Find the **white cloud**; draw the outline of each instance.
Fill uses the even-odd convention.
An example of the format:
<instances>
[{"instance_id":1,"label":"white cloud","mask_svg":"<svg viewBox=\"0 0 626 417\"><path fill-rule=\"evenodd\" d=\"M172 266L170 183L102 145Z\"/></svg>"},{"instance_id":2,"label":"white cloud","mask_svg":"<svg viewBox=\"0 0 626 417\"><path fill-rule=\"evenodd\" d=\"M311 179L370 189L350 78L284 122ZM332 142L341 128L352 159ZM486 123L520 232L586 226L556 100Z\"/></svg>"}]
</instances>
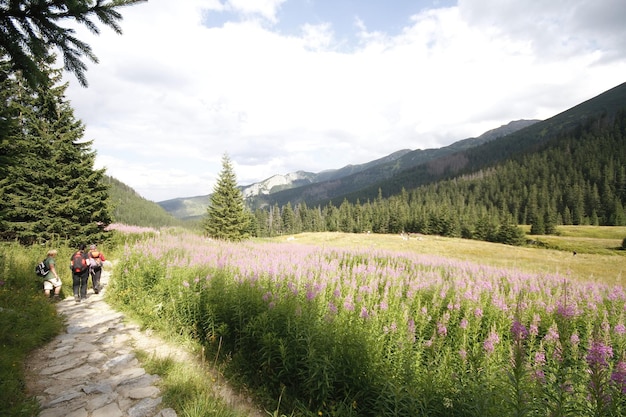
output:
<instances>
[{"instance_id":1,"label":"white cloud","mask_svg":"<svg viewBox=\"0 0 626 417\"><path fill-rule=\"evenodd\" d=\"M621 0L550 2L526 1L460 0L458 7L427 10L414 16L399 36L367 31L366 25L354 25L360 43L347 47L334 38L332 22L304 25L300 36L284 35L273 29L284 1L249 1L153 0L123 10L122 37L104 28L99 38L80 33L101 61L88 70L89 89L82 89L72 78L68 95L78 116L87 125L86 138L95 140L99 165L108 167L108 173L154 201L211 193L224 153L229 153L240 183L246 184L301 169L313 172L371 161L403 148L413 149L443 146L520 118L547 118L622 82L626 67L623 24L602 5L624 11ZM227 11L262 18L226 22L218 27L202 26L207 14Z\"/></svg>"},{"instance_id":2,"label":"white cloud","mask_svg":"<svg viewBox=\"0 0 626 417\"><path fill-rule=\"evenodd\" d=\"M287 0L226 0L225 2L226 8L242 14L246 16L260 16L269 21L275 23L277 20L277 12L281 4Z\"/></svg>"}]
</instances>

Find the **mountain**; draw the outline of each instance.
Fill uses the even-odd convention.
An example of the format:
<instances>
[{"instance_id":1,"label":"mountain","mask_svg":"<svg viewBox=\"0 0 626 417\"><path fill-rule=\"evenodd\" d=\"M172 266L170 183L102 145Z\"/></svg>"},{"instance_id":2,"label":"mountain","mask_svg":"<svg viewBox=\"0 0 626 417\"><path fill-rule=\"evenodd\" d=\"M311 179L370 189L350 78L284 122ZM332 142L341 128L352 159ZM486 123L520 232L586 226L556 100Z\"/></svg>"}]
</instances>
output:
<instances>
[{"instance_id":1,"label":"mountain","mask_svg":"<svg viewBox=\"0 0 626 417\"><path fill-rule=\"evenodd\" d=\"M210 199L210 195L206 195L202 196L198 196L183 198L177 198L163 201L156 203L162 208L176 218L184 220L193 220L203 216L206 212Z\"/></svg>"},{"instance_id":2,"label":"mountain","mask_svg":"<svg viewBox=\"0 0 626 417\"><path fill-rule=\"evenodd\" d=\"M435 149L400 150L380 159L359 165L351 165L338 169L314 173L300 171L290 174L273 176L259 183L241 187L248 205L253 209L277 205L281 207L290 202L293 207L304 201L309 207L326 205L330 201L337 205L345 200L351 202L372 200L377 198L380 189L383 198L398 194L404 189L409 190L424 185L460 175L466 175L501 162L543 149L551 140L572 130L581 129L591 120L613 115L626 105L626 82L544 121L530 120L519 120L486 132L478 137L460 140L448 146ZM204 215L210 199L209 195L169 200L158 204L178 218L187 218Z\"/></svg>"},{"instance_id":3,"label":"mountain","mask_svg":"<svg viewBox=\"0 0 626 417\"><path fill-rule=\"evenodd\" d=\"M546 147L550 142L570 133L579 134L587 124L602 118L613 118L626 107L626 82L548 119L531 125L495 140L488 141L478 146L440 156L397 173L393 178L385 179L353 192L340 195L341 200L346 198L351 201L376 198L379 189L383 189L383 197L400 193L404 189L412 189L422 185L461 175L468 174L504 161L540 151ZM323 204L326 200L317 200L311 204Z\"/></svg>"},{"instance_id":4,"label":"mountain","mask_svg":"<svg viewBox=\"0 0 626 417\"><path fill-rule=\"evenodd\" d=\"M102 181L109 186L109 198L113 208L113 222L137 226L150 227L177 226L187 226L182 221L166 211L159 205L142 197L130 187L112 177L105 175Z\"/></svg>"},{"instance_id":5,"label":"mountain","mask_svg":"<svg viewBox=\"0 0 626 417\"><path fill-rule=\"evenodd\" d=\"M278 174L260 182L247 186L241 187L242 193L245 199L246 199L260 195L268 195L272 193L286 189L293 188L309 184L317 181L318 174L302 171L297 171L297 172L284 175Z\"/></svg>"},{"instance_id":6,"label":"mountain","mask_svg":"<svg viewBox=\"0 0 626 417\"><path fill-rule=\"evenodd\" d=\"M339 205L344 197L358 194L360 190L369 188L387 180L391 181L396 176L407 170L434 160L485 144L519 130L536 124L539 120L518 120L488 131L476 138L471 138L460 140L446 147L405 152L398 158L381 162L349 175L338 177L295 189L281 191L270 195L268 199L264 199L261 203L257 200L255 206L264 206L277 204L281 206L289 202L293 205L303 201L310 205L314 205L320 202L334 201Z\"/></svg>"},{"instance_id":7,"label":"mountain","mask_svg":"<svg viewBox=\"0 0 626 417\"><path fill-rule=\"evenodd\" d=\"M290 200L294 204L303 200L300 196L305 196L319 198L333 196L333 185L339 182L345 184L342 188L334 188L336 193L343 193L353 191L391 176L395 173L440 156L466 149L491 141L538 122L538 120L518 120L488 131L476 138L463 139L443 148L423 150L413 150L405 149L394 152L384 157L362 164L350 165L337 169L331 169L316 173L301 171L284 175L277 174L260 182L240 187L248 206L254 208L265 207L275 201L281 205ZM157 202L161 207L179 219L193 219L205 214L210 200L210 195L178 198Z\"/></svg>"}]
</instances>

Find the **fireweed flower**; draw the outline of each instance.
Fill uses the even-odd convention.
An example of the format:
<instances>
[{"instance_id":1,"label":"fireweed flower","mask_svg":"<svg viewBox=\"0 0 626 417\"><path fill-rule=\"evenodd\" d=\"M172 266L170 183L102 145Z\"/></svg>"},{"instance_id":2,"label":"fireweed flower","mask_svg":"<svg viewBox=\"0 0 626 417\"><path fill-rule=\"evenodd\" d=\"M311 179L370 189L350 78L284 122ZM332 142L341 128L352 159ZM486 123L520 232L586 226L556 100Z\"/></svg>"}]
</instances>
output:
<instances>
[{"instance_id":1,"label":"fireweed flower","mask_svg":"<svg viewBox=\"0 0 626 417\"><path fill-rule=\"evenodd\" d=\"M611 382L619 389L622 394L626 394L626 362L620 360L616 365L611 375Z\"/></svg>"},{"instance_id":2,"label":"fireweed flower","mask_svg":"<svg viewBox=\"0 0 626 417\"><path fill-rule=\"evenodd\" d=\"M608 367L608 359L613 358L613 350L611 346L605 345L602 341L594 340L587 354L586 358L588 365L592 368L603 368Z\"/></svg>"},{"instance_id":3,"label":"fireweed flower","mask_svg":"<svg viewBox=\"0 0 626 417\"><path fill-rule=\"evenodd\" d=\"M495 331L491 331L489 335L483 344L483 347L486 352L490 354L491 353L495 350L495 346L500 340L498 335Z\"/></svg>"},{"instance_id":4,"label":"fireweed flower","mask_svg":"<svg viewBox=\"0 0 626 417\"><path fill-rule=\"evenodd\" d=\"M547 342L555 342L559 340L559 333L556 324L553 324L548 330L547 334L545 335L543 340Z\"/></svg>"},{"instance_id":5,"label":"fireweed flower","mask_svg":"<svg viewBox=\"0 0 626 417\"><path fill-rule=\"evenodd\" d=\"M337 306L332 302L329 302L328 307L330 312L334 314L337 314L338 310Z\"/></svg>"},{"instance_id":6,"label":"fireweed flower","mask_svg":"<svg viewBox=\"0 0 626 417\"><path fill-rule=\"evenodd\" d=\"M626 334L626 326L622 323L618 323L614 328L614 332L619 335L623 335Z\"/></svg>"},{"instance_id":7,"label":"fireweed flower","mask_svg":"<svg viewBox=\"0 0 626 417\"><path fill-rule=\"evenodd\" d=\"M469 323L467 319L465 318L463 318L460 323L459 326L461 329L467 329Z\"/></svg>"},{"instance_id":8,"label":"fireweed flower","mask_svg":"<svg viewBox=\"0 0 626 417\"><path fill-rule=\"evenodd\" d=\"M580 344L580 339L578 334L579 333L575 332L571 335L570 340L570 344L571 342L572 346L578 346L579 342Z\"/></svg>"},{"instance_id":9,"label":"fireweed flower","mask_svg":"<svg viewBox=\"0 0 626 417\"><path fill-rule=\"evenodd\" d=\"M437 325L437 331L438 335L445 337L447 334L447 328L445 324L441 322L438 322Z\"/></svg>"},{"instance_id":10,"label":"fireweed flower","mask_svg":"<svg viewBox=\"0 0 626 417\"><path fill-rule=\"evenodd\" d=\"M542 367L546 364L546 360L545 351L541 350L536 352L534 358L534 369L533 376L537 381L541 382L545 382L545 374Z\"/></svg>"},{"instance_id":11,"label":"fireweed flower","mask_svg":"<svg viewBox=\"0 0 626 417\"><path fill-rule=\"evenodd\" d=\"M535 353L534 361L536 366L540 367L545 365L546 361L545 351L539 351Z\"/></svg>"},{"instance_id":12,"label":"fireweed flower","mask_svg":"<svg viewBox=\"0 0 626 417\"><path fill-rule=\"evenodd\" d=\"M557 307L557 314L562 317L568 319L574 318L576 315L576 309L574 305L570 304L565 304L559 303Z\"/></svg>"},{"instance_id":13,"label":"fireweed flower","mask_svg":"<svg viewBox=\"0 0 626 417\"><path fill-rule=\"evenodd\" d=\"M529 334L533 336L537 336L538 334L538 326L535 324L531 324L529 328Z\"/></svg>"},{"instance_id":14,"label":"fireweed flower","mask_svg":"<svg viewBox=\"0 0 626 417\"><path fill-rule=\"evenodd\" d=\"M186 288L188 288L190 286L189 282L185 280L186 281L183 281L182 285Z\"/></svg>"},{"instance_id":15,"label":"fireweed flower","mask_svg":"<svg viewBox=\"0 0 626 417\"><path fill-rule=\"evenodd\" d=\"M511 332L515 341L521 341L528 337L528 331L524 325L519 322L520 321L515 320L512 325L511 328Z\"/></svg>"}]
</instances>

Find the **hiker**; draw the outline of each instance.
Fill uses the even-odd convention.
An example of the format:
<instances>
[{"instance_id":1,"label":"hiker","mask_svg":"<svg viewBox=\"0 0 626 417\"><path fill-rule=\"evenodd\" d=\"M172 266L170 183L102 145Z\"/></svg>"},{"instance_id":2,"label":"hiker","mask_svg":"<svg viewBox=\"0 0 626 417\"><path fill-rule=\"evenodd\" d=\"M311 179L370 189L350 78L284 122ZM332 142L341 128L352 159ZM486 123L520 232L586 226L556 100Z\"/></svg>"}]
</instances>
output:
<instances>
[{"instance_id":1,"label":"hiker","mask_svg":"<svg viewBox=\"0 0 626 417\"><path fill-rule=\"evenodd\" d=\"M49 272L44 276L43 287L45 295L49 298L52 290L54 290L53 298L55 301L59 300L62 283L60 279L56 270L55 263L55 259L58 253L56 249L52 249L47 252L46 258L44 261Z\"/></svg>"},{"instance_id":2,"label":"hiker","mask_svg":"<svg viewBox=\"0 0 626 417\"><path fill-rule=\"evenodd\" d=\"M86 244L79 244L78 251L73 254L70 260L70 269L72 270L73 288L73 293L75 301L78 302L87 298L87 286L89 275L88 256L85 252Z\"/></svg>"},{"instance_id":3,"label":"hiker","mask_svg":"<svg viewBox=\"0 0 626 417\"><path fill-rule=\"evenodd\" d=\"M95 294L99 293L101 288L100 285L100 280L102 269L103 264L106 260L102 252L97 250L97 246L94 244L92 244L88 253L90 264L90 274L92 281L92 287Z\"/></svg>"}]
</instances>

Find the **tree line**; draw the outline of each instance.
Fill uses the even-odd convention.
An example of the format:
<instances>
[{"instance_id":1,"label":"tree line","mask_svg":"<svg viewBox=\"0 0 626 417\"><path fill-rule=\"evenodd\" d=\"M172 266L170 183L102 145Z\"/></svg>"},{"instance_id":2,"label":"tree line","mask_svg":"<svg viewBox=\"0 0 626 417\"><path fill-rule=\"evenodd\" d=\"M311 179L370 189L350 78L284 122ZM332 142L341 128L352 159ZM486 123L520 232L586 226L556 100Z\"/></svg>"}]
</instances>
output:
<instances>
[{"instance_id":1,"label":"tree line","mask_svg":"<svg viewBox=\"0 0 626 417\"><path fill-rule=\"evenodd\" d=\"M257 236L272 236L310 231L336 231L358 233L417 233L468 238L519 245L525 241L524 235L518 225L531 225L531 234L555 234L557 225L626 225L626 110L613 117L603 117L592 120L572 130L562 133L538 149L522 154L499 164L470 173L425 185L385 198L381 189L377 198L363 202L344 199L338 206L332 202L312 207L302 203L258 209L251 213L250 234Z\"/></svg>"}]
</instances>

